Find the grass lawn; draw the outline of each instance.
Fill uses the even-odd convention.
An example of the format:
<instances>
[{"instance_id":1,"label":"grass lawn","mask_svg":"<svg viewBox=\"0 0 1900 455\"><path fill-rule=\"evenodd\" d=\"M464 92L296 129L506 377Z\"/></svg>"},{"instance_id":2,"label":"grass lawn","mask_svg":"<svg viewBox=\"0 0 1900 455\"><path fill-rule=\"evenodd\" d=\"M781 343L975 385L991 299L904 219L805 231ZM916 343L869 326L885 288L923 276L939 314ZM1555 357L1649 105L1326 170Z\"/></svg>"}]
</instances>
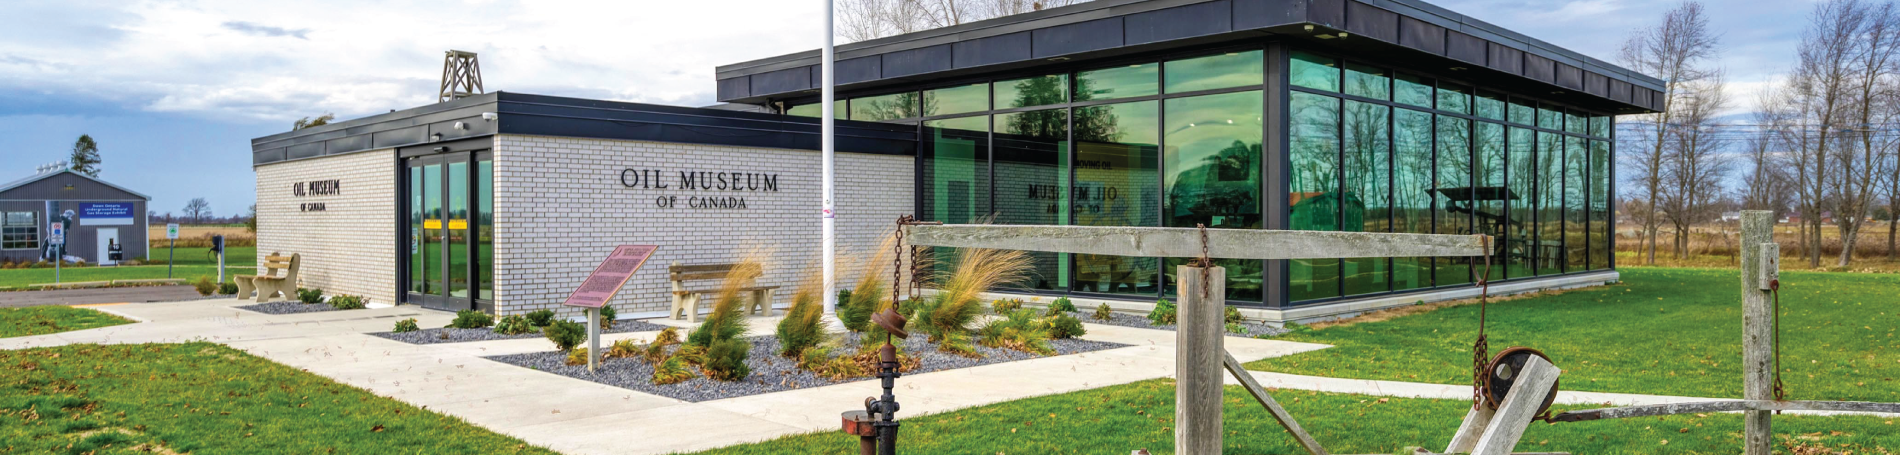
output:
<instances>
[{"instance_id":1,"label":"grass lawn","mask_svg":"<svg viewBox=\"0 0 1900 455\"><path fill-rule=\"evenodd\" d=\"M1489 343L1493 353L1514 345L1542 349L1564 372L1562 387L1567 390L1620 392L1727 398L1741 397L1741 309L1738 271L1714 269L1623 268L1621 284L1496 303L1490 307ZM1811 399L1900 402L1900 305L1893 304L1900 291L1900 275L1785 272L1782 276L1782 361L1791 399ZM1477 332L1478 306L1468 304L1377 322L1337 326L1289 334L1284 339L1332 344L1335 348L1248 363L1252 369L1321 376L1469 385L1471 344Z\"/></svg>"},{"instance_id":2,"label":"grass lawn","mask_svg":"<svg viewBox=\"0 0 1900 455\"><path fill-rule=\"evenodd\" d=\"M1172 453L1174 382L1163 379L1001 403L902 421L898 439L900 453L1027 454L1121 454L1142 447L1154 453ZM1381 399L1367 396L1280 390L1274 395L1332 453L1395 453L1408 445L1442 450L1468 409L1468 400ZM1517 449L1529 451L1565 451L1581 454L1740 453L1742 425L1739 414L1714 414L1547 425L1534 423ZM1774 419L1781 449L1796 445L1817 451L1795 453L1891 453L1877 448L1900 447L1900 428L1890 419L1867 417L1819 417L1787 415ZM1229 386L1225 392L1224 454L1292 454L1304 452L1241 388ZM855 454L857 438L834 430L712 450L702 454Z\"/></svg>"},{"instance_id":3,"label":"grass lawn","mask_svg":"<svg viewBox=\"0 0 1900 455\"><path fill-rule=\"evenodd\" d=\"M64 268L58 272L61 282L75 282L140 279L161 279L167 277L167 265L151 266L91 267ZM9 287L22 287L33 284L53 283L55 272L54 268L36 268L34 269L0 269L0 288ZM215 265L175 265L171 277L191 280L201 275L216 278L217 272ZM255 274L255 267L233 267L226 265L225 274L227 282L233 274Z\"/></svg>"},{"instance_id":4,"label":"grass lawn","mask_svg":"<svg viewBox=\"0 0 1900 455\"><path fill-rule=\"evenodd\" d=\"M206 255L208 247L178 247L172 252L174 265L191 265L216 266L215 256ZM236 265L254 266L257 260L256 246L232 246L226 248L226 266ZM167 259L167 249L162 248L150 248L149 253L151 259L161 264Z\"/></svg>"},{"instance_id":5,"label":"grass lawn","mask_svg":"<svg viewBox=\"0 0 1900 455\"><path fill-rule=\"evenodd\" d=\"M453 418L421 409L212 343L127 345L81 345L0 352L0 365L7 371L0 380L0 453L137 453L157 448L160 453L225 454L252 453L554 453Z\"/></svg>"},{"instance_id":6,"label":"grass lawn","mask_svg":"<svg viewBox=\"0 0 1900 455\"><path fill-rule=\"evenodd\" d=\"M18 308L0 309L0 338L37 335L125 324L134 322L111 314L89 309L52 305ZM9 366L0 365L0 370Z\"/></svg>"}]
</instances>

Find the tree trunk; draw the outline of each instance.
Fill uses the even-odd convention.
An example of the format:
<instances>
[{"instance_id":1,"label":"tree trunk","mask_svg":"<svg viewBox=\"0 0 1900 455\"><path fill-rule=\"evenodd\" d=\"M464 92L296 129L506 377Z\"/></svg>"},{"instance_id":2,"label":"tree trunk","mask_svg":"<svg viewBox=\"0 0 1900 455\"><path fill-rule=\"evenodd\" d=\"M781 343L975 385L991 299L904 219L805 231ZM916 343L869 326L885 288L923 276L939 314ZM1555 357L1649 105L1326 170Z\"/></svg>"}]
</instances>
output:
<instances>
[{"instance_id":1,"label":"tree trunk","mask_svg":"<svg viewBox=\"0 0 1900 455\"><path fill-rule=\"evenodd\" d=\"M1823 225L1818 214L1810 222L1810 230L1809 234L1813 245L1813 253L1809 259L1809 267L1812 269L1820 268L1820 259L1823 253L1823 236L1822 231Z\"/></svg>"},{"instance_id":2,"label":"tree trunk","mask_svg":"<svg viewBox=\"0 0 1900 455\"><path fill-rule=\"evenodd\" d=\"M1838 267L1847 267L1850 265L1859 232L1858 220L1838 223L1842 238L1843 250L1839 256Z\"/></svg>"}]
</instances>

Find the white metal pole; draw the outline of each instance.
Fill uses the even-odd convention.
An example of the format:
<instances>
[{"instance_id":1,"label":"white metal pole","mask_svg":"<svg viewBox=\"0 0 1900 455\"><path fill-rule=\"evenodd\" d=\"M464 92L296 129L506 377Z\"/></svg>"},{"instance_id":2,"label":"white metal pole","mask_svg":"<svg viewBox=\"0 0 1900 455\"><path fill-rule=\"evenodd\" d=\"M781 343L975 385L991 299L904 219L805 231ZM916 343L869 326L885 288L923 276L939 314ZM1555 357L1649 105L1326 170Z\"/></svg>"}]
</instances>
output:
<instances>
[{"instance_id":1,"label":"white metal pole","mask_svg":"<svg viewBox=\"0 0 1900 455\"><path fill-rule=\"evenodd\" d=\"M836 303L835 278L835 216L833 195L834 189L834 90L833 67L834 54L833 41L833 0L825 0L825 34L821 57L822 87L821 112L822 198L822 268L824 310L826 314L835 314Z\"/></svg>"}]
</instances>

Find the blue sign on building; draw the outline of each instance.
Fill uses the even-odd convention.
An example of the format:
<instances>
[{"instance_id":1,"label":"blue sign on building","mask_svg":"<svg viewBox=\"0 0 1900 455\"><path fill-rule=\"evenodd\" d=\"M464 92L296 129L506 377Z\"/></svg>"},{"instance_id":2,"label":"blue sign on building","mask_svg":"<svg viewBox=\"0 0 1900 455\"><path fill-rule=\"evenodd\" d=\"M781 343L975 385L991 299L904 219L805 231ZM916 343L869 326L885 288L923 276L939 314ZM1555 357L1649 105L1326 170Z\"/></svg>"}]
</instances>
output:
<instances>
[{"instance_id":1,"label":"blue sign on building","mask_svg":"<svg viewBox=\"0 0 1900 455\"><path fill-rule=\"evenodd\" d=\"M81 203L77 223L81 225L100 226L133 225L134 221L135 211L133 203Z\"/></svg>"}]
</instances>

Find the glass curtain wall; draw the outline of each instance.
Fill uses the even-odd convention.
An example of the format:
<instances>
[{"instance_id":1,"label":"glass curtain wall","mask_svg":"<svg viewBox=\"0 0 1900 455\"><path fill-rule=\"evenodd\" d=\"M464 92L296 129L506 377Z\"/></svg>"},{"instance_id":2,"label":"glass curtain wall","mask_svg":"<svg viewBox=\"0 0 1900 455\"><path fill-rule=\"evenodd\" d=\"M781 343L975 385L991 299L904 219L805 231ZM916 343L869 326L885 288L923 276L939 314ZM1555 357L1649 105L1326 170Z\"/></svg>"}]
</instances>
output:
<instances>
[{"instance_id":1,"label":"glass curtain wall","mask_svg":"<svg viewBox=\"0 0 1900 455\"><path fill-rule=\"evenodd\" d=\"M1611 117L1313 53L1293 51L1289 59L1289 229L1452 234L1488 234L1495 238L1492 279L1520 278L1609 268ZM1482 258L1359 258L1345 261L1289 261L1288 301L1297 302L1444 286L1469 286L1481 270Z\"/></svg>"}]
</instances>

